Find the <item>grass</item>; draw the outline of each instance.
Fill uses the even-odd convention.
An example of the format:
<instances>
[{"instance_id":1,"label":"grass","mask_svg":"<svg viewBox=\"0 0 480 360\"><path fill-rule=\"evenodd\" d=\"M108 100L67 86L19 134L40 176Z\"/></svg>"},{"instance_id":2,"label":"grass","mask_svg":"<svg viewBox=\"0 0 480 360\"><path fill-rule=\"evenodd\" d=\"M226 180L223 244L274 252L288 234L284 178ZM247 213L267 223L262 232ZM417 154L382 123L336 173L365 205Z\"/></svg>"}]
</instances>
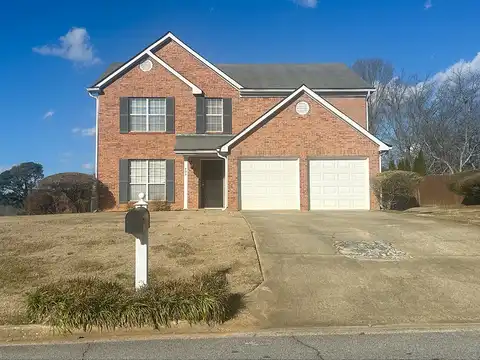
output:
<instances>
[{"instance_id":1,"label":"grass","mask_svg":"<svg viewBox=\"0 0 480 360\"><path fill-rule=\"evenodd\" d=\"M476 225L480 225L480 205L468 206L459 205L457 206L438 206L424 207L412 208L406 211L413 214L418 216L429 217L440 219L448 220Z\"/></svg>"},{"instance_id":2,"label":"grass","mask_svg":"<svg viewBox=\"0 0 480 360\"><path fill-rule=\"evenodd\" d=\"M221 273L210 273L184 280L169 280L158 282L153 282L148 286L138 291L126 287L117 282L104 280L97 278L82 278L67 280L62 280L42 286L31 293L27 297L27 317L31 322L46 324L63 331L71 331L77 329L89 331L95 328L110 330L121 327L128 328L150 326L156 329L170 325L181 320L187 321L191 324L204 322L208 324L223 323L229 314L235 312L234 303L229 300L230 296L225 275Z\"/></svg>"},{"instance_id":3,"label":"grass","mask_svg":"<svg viewBox=\"0 0 480 360\"><path fill-rule=\"evenodd\" d=\"M104 280L117 282L122 286L134 288L134 237L124 233L124 213L95 213L34 216L0 217L0 324L12 323L13 319L24 319L17 314L24 306L24 295L40 286L60 280L76 279L80 276L93 276ZM227 276L232 293L244 294L252 289L262 281L254 246L248 227L241 216L235 213L198 211L194 212L151 212L151 226L149 236L149 278L155 281L184 279L199 274L221 269L230 269Z\"/></svg>"}]
</instances>

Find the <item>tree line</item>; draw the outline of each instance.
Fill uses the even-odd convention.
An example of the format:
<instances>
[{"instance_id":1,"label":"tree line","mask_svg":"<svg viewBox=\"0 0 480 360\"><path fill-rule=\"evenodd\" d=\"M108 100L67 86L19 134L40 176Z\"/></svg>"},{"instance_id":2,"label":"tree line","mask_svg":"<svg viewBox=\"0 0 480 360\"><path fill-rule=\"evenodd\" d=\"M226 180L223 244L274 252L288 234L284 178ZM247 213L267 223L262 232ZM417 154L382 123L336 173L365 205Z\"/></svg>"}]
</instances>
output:
<instances>
[{"instance_id":1,"label":"tree line","mask_svg":"<svg viewBox=\"0 0 480 360\"><path fill-rule=\"evenodd\" d=\"M114 202L113 196L106 186L100 182L92 175L74 172L59 173L44 177L43 168L41 164L33 162L25 162L0 173L0 206L13 208L19 210L15 213L38 214L52 214L68 212L88 212L99 208L99 202L108 207Z\"/></svg>"},{"instance_id":2,"label":"tree line","mask_svg":"<svg viewBox=\"0 0 480 360\"><path fill-rule=\"evenodd\" d=\"M449 174L478 169L480 165L480 71L466 65L456 67L432 77L420 78L414 75L407 75L403 72L396 72L392 64L381 59L361 59L353 63L353 71L378 90L368 98L369 120L369 131L393 147L384 160L385 167L412 170L415 162L424 162L424 174Z\"/></svg>"}]
</instances>

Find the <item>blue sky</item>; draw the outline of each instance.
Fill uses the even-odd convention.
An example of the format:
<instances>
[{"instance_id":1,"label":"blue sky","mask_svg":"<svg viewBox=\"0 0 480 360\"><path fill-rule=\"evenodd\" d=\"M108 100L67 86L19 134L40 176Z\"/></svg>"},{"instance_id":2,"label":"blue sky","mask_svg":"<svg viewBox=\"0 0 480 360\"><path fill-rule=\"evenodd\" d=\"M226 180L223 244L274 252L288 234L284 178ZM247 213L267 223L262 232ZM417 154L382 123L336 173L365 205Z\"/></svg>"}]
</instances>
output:
<instances>
[{"instance_id":1,"label":"blue sky","mask_svg":"<svg viewBox=\"0 0 480 360\"><path fill-rule=\"evenodd\" d=\"M64 171L93 171L94 155L94 103L85 90L110 62L126 60L168 31L172 32L213 63L280 63L343 62L350 65L358 58L380 57L392 62L399 69L425 76L444 71L462 60L480 68L479 20L480 4L479 0L405 0L399 1L317 0L220 0L94 1L85 0L79 3L51 0L17 0L3 3L0 18L0 43L3 49L0 68L3 135L0 144L0 169L26 161L43 163L46 174Z\"/></svg>"}]
</instances>

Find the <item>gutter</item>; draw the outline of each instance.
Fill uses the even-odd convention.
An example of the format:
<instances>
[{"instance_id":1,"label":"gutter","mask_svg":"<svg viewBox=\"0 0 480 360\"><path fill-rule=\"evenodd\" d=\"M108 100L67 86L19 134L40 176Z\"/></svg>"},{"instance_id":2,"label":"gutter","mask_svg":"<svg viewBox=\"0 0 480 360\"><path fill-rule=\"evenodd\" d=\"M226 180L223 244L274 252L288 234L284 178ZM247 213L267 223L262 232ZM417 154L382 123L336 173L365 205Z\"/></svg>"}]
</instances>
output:
<instances>
[{"instance_id":1,"label":"gutter","mask_svg":"<svg viewBox=\"0 0 480 360\"><path fill-rule=\"evenodd\" d=\"M368 132L369 128L369 106L368 102L372 92L370 91L367 92L366 101L366 129Z\"/></svg>"}]
</instances>

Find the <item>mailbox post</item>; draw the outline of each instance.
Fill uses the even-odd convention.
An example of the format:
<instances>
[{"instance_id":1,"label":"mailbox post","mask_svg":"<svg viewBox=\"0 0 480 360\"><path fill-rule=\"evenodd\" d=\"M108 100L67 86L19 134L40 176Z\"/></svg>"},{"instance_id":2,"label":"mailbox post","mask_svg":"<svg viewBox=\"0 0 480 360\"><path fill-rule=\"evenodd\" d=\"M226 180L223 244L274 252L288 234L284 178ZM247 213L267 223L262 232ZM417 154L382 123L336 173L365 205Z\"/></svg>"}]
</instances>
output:
<instances>
[{"instance_id":1,"label":"mailbox post","mask_svg":"<svg viewBox=\"0 0 480 360\"><path fill-rule=\"evenodd\" d=\"M139 195L139 201L134 204L135 208L131 210L126 214L125 221L125 231L135 236L135 288L139 289L143 286L147 285L148 271L148 229L150 226L150 217L148 209L148 203L144 200L145 194L141 193Z\"/></svg>"}]
</instances>

